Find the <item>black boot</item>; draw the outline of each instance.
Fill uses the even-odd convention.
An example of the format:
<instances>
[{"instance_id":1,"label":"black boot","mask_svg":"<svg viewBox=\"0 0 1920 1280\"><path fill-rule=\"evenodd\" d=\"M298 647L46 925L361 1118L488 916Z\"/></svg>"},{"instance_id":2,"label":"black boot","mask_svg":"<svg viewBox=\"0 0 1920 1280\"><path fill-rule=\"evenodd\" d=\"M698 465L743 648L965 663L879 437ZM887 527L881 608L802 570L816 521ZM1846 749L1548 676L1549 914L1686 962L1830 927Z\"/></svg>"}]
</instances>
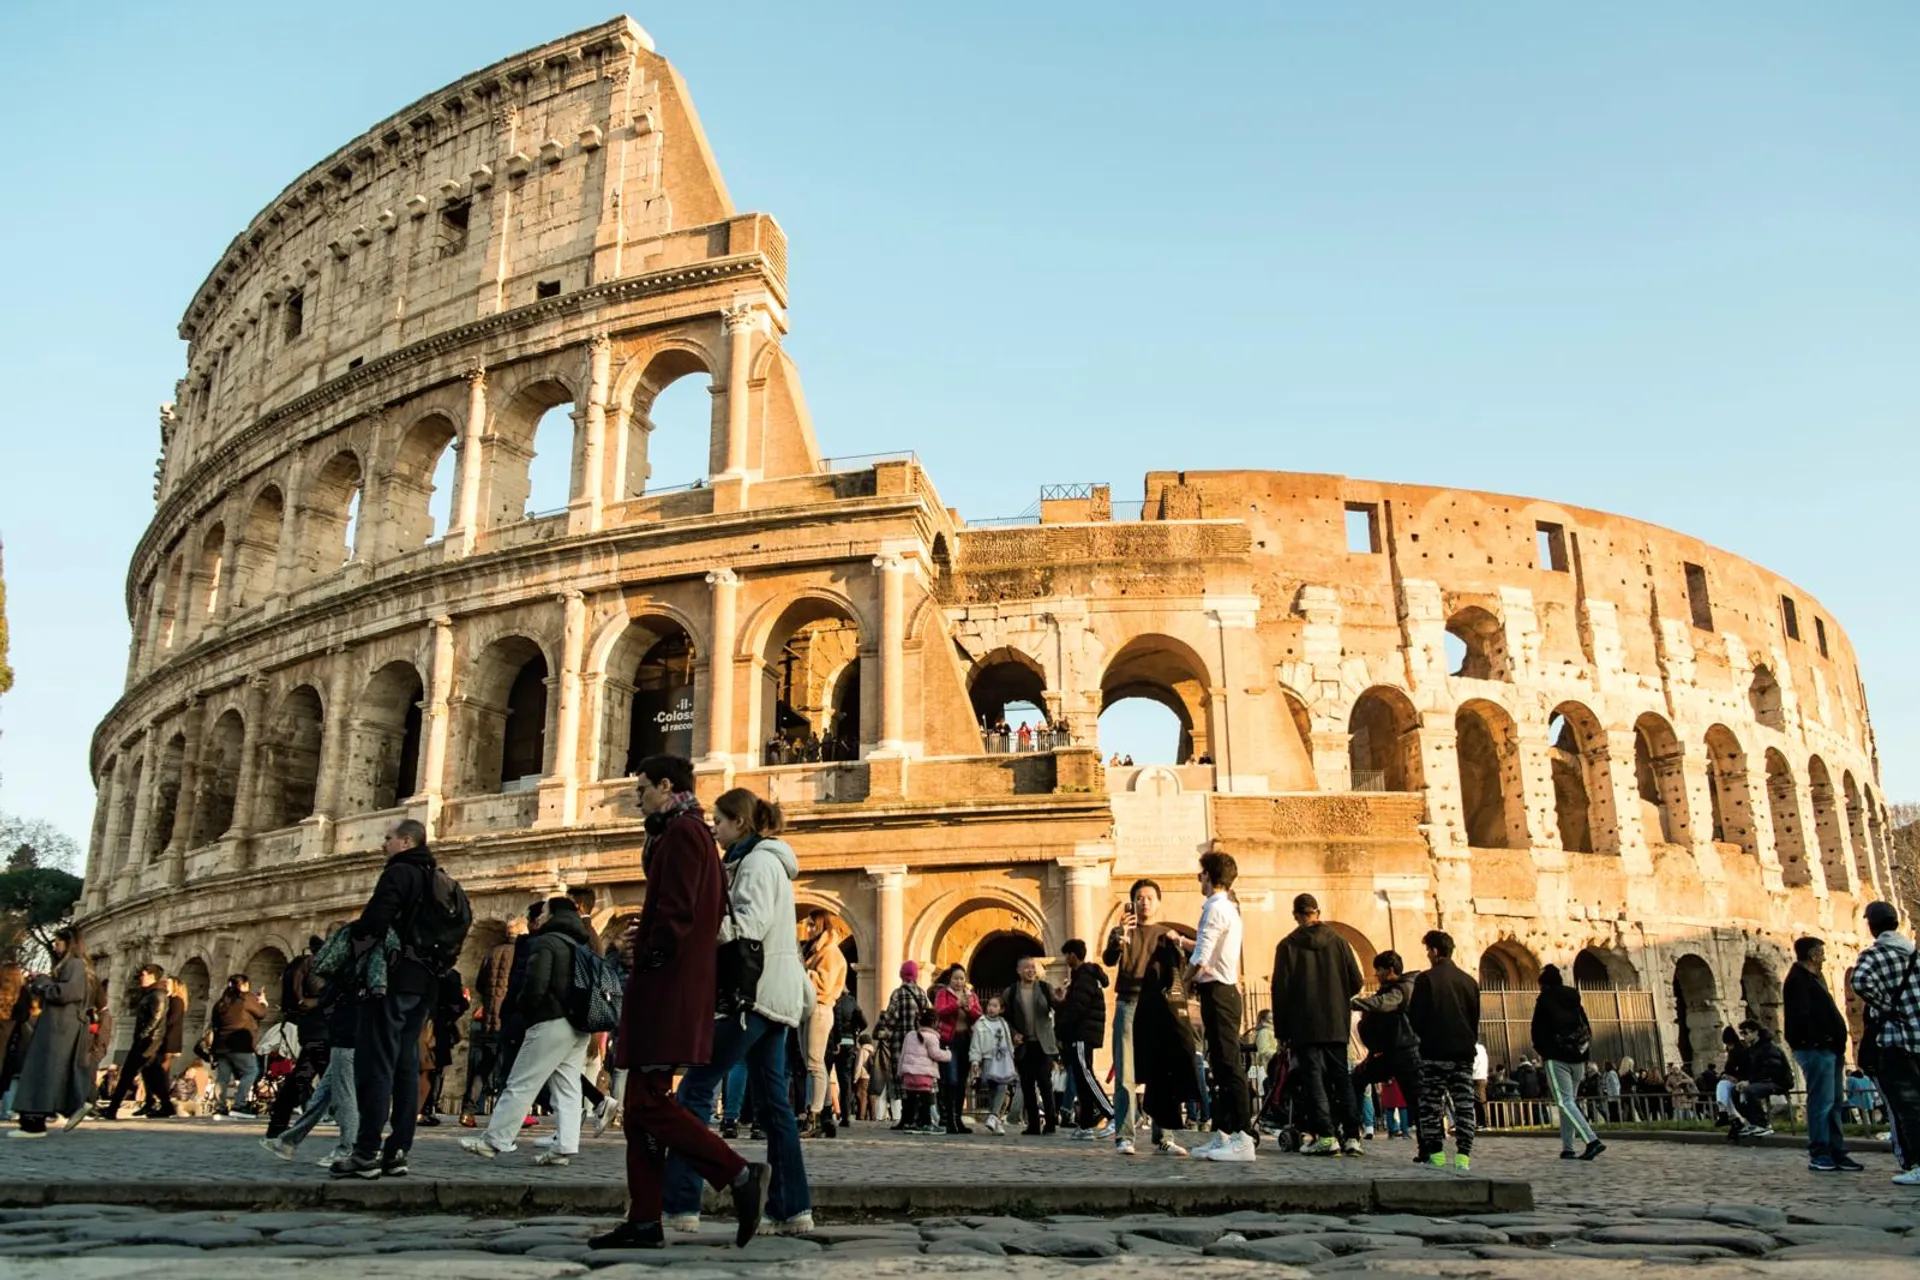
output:
<instances>
[{"instance_id":1,"label":"black boot","mask_svg":"<svg viewBox=\"0 0 1920 1280\"><path fill-rule=\"evenodd\" d=\"M590 1249L656 1249L665 1247L663 1225L658 1222L643 1225L631 1222L623 1222L612 1230L590 1238L588 1244Z\"/></svg>"}]
</instances>

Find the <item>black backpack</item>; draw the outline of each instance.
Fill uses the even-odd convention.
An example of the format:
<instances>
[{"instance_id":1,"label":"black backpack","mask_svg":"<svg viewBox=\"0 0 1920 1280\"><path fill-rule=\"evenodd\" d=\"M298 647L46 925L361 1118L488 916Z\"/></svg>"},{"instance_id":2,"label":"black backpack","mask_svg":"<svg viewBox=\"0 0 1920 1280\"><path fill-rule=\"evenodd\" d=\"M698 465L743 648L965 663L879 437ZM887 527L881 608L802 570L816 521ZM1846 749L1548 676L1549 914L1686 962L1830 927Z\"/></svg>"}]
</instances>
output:
<instances>
[{"instance_id":1,"label":"black backpack","mask_svg":"<svg viewBox=\"0 0 1920 1280\"><path fill-rule=\"evenodd\" d=\"M589 1034L614 1031L619 1027L626 977L625 972L616 961L599 955L591 948L574 942L570 985L563 1002L566 1019L578 1031Z\"/></svg>"},{"instance_id":2,"label":"black backpack","mask_svg":"<svg viewBox=\"0 0 1920 1280\"><path fill-rule=\"evenodd\" d=\"M438 973L456 964L472 925L473 917L470 904L462 886L441 867L436 864L431 870L426 890L416 910L409 933L407 949L415 959L427 964Z\"/></svg>"}]
</instances>

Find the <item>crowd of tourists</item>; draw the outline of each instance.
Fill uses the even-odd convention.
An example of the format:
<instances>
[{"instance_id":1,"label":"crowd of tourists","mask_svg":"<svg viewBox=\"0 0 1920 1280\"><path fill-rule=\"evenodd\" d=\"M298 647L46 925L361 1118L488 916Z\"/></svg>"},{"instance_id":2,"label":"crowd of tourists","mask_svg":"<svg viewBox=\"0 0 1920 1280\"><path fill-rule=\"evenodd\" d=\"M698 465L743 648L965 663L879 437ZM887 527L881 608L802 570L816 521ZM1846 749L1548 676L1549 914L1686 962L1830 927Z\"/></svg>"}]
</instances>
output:
<instances>
[{"instance_id":1,"label":"crowd of tourists","mask_svg":"<svg viewBox=\"0 0 1920 1280\"><path fill-rule=\"evenodd\" d=\"M324 1164L333 1178L404 1178L418 1125L440 1123L441 1083L461 1042L468 1046L459 1145L477 1159L512 1157L544 1114L552 1131L530 1143L535 1168L578 1159L583 1132L623 1127L630 1211L595 1247L658 1247L668 1231L698 1230L702 1182L731 1193L738 1239L813 1229L803 1141L863 1120L921 1133L1050 1136L1070 1125L1073 1138L1176 1158L1251 1163L1264 1143L1308 1156L1360 1156L1377 1126L1414 1137L1418 1163L1467 1170L1489 1102L1545 1103L1559 1123L1563 1158L1592 1160L1606 1150L1589 1117L1620 1118L1619 1101L1643 1094L1719 1111L1733 1139L1769 1132L1772 1103L1805 1080L1810 1169L1857 1172L1840 1125L1847 1108L1882 1102L1904 1186L1920 1184L1920 955L1886 902L1865 909L1873 939L1849 978L1869 1013L1853 1076L1847 1075L1848 1025L1824 979L1823 944L1803 937L1782 992L1787 1050L1753 1021L1727 1034L1725 1063L1699 1078L1592 1059L1593 1030L1578 993L1553 965L1543 969L1531 1027L1532 1056L1489 1073L1479 1034L1481 993L1442 929L1425 933L1418 972L1391 949L1373 957L1371 982L1312 894L1299 894L1273 960L1270 1001L1247 1037L1241 973L1244 933L1230 854L1202 854L1195 874L1203 905L1194 923L1164 919L1161 886L1139 879L1097 951L1081 938L1064 943L1065 981L1056 987L1027 956L1005 989L977 991L959 964L928 976L909 960L870 1031L850 988L840 924L824 911L797 920L793 887L801 871L778 807L741 788L719 796L710 819L694 796L691 764L667 755L639 765L645 897L637 922L603 947L573 898L535 901L466 981L455 967L473 920L464 892L434 856L418 821L398 821L385 837L386 864L359 916L315 938L281 977L278 1022L244 973L229 978L183 1071L189 996L159 965L142 965L118 1008L133 1021L130 1045L117 1065L104 1062L114 1006L76 927L58 931L46 973L0 966L0 1100L27 1139L118 1115L137 1096L144 1115L265 1116L265 1150L287 1161L323 1121L338 1133ZM749 1162L728 1143L743 1131L767 1143L765 1162Z\"/></svg>"}]
</instances>

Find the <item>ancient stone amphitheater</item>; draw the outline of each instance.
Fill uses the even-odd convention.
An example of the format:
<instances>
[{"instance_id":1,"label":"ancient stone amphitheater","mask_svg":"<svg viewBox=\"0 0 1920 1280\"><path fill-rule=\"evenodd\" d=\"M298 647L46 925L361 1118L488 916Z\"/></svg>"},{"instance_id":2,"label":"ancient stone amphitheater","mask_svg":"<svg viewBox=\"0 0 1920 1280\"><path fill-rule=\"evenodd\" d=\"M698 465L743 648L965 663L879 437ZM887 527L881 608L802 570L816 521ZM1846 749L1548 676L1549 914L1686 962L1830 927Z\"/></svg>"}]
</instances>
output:
<instances>
[{"instance_id":1,"label":"ancient stone amphitheater","mask_svg":"<svg viewBox=\"0 0 1920 1280\"><path fill-rule=\"evenodd\" d=\"M1498 1061L1523 1039L1532 976L1547 961L1573 966L1609 1053L1704 1060L1722 1025L1751 1011L1772 1019L1794 935L1857 939L1857 905L1891 883L1887 822L1862 682L1845 632L1809 592L1683 534L1551 501L1285 472L1151 472L1135 507L1099 484L1045 490L1036 519L969 525L909 453L854 461L824 458L787 353L786 239L774 217L734 209L680 76L622 19L504 60L410 105L299 175L229 246L185 310L188 368L163 416L156 510L126 579L134 636L125 691L93 738L98 797L84 912L114 972L157 958L203 997L233 970L267 984L311 931L354 912L378 870L380 833L400 815L418 816L476 900L475 957L534 894L575 890L603 928L635 909L641 889L631 763L662 748L694 757L705 793L745 784L788 805L805 868L800 900L842 916L869 1007L904 959L969 963L983 984L1004 981L1015 959L1104 933L1133 877L1158 876L1176 916L1195 915L1194 856L1210 846L1235 854L1250 932L1246 979L1257 1008L1294 892L1312 890L1364 958L1443 924L1493 989L1485 1029ZM693 486L656 489L648 462L656 396L688 377L712 394L707 475ZM1139 696L1179 717L1182 764L1109 767L1097 737L1103 709ZM572 464L564 509L528 511L530 460L565 448ZM985 731L1024 703L1050 726L1027 743Z\"/></svg>"}]
</instances>

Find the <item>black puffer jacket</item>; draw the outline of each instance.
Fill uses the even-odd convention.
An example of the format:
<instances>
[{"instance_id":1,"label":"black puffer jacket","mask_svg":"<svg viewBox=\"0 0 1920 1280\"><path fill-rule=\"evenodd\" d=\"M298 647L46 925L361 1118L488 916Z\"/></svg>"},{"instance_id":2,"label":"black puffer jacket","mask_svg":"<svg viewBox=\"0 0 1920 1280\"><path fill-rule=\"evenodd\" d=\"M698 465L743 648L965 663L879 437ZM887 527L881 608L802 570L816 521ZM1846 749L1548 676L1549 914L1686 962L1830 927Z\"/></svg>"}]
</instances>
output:
<instances>
[{"instance_id":1,"label":"black puffer jacket","mask_svg":"<svg viewBox=\"0 0 1920 1280\"><path fill-rule=\"evenodd\" d=\"M1105 990L1108 984L1107 976L1099 965L1087 960L1072 970L1065 994L1055 1012L1055 1027L1057 1038L1063 1042L1083 1042L1098 1046L1105 1040L1106 1011Z\"/></svg>"},{"instance_id":2,"label":"black puffer jacket","mask_svg":"<svg viewBox=\"0 0 1920 1280\"><path fill-rule=\"evenodd\" d=\"M1331 926L1319 921L1296 929L1277 944L1272 975L1272 1001L1276 1037L1292 1045L1344 1044L1349 1040L1352 1018L1351 1001L1361 992L1364 983L1353 950Z\"/></svg>"},{"instance_id":3,"label":"black puffer jacket","mask_svg":"<svg viewBox=\"0 0 1920 1280\"><path fill-rule=\"evenodd\" d=\"M519 1011L527 1027L565 1017L565 999L572 989L574 946L595 947L594 939L579 915L570 905L550 907L548 916L529 944L526 975L516 991Z\"/></svg>"},{"instance_id":4,"label":"black puffer jacket","mask_svg":"<svg viewBox=\"0 0 1920 1280\"><path fill-rule=\"evenodd\" d=\"M1578 990L1569 986L1541 986L1531 1021L1531 1038L1534 1050L1545 1060L1578 1065L1587 1061L1590 1054L1580 1046L1590 1046L1591 1030Z\"/></svg>"},{"instance_id":5,"label":"black puffer jacket","mask_svg":"<svg viewBox=\"0 0 1920 1280\"><path fill-rule=\"evenodd\" d=\"M1471 1062L1475 1056L1480 1015L1480 990L1477 982L1458 967L1450 958L1440 958L1416 978L1408 1016L1420 1040L1422 1059L1443 1062Z\"/></svg>"},{"instance_id":6,"label":"black puffer jacket","mask_svg":"<svg viewBox=\"0 0 1920 1280\"><path fill-rule=\"evenodd\" d=\"M1418 1048L1419 1041L1406 1015L1412 998L1414 979L1405 975L1384 984L1374 995L1354 997L1352 1007L1360 1012L1359 1033L1361 1042L1370 1053L1383 1054Z\"/></svg>"}]
</instances>

